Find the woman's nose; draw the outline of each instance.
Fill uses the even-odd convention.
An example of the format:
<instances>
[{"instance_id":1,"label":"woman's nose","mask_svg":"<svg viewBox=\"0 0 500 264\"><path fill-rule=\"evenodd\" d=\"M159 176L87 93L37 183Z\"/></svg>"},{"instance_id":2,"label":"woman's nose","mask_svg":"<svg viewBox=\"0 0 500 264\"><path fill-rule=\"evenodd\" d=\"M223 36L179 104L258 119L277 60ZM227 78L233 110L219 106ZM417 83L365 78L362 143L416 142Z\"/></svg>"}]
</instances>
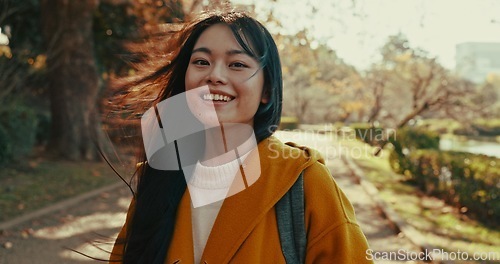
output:
<instances>
[{"instance_id":1,"label":"woman's nose","mask_svg":"<svg viewBox=\"0 0 500 264\"><path fill-rule=\"evenodd\" d=\"M212 84L226 84L227 82L226 70L225 69L223 65L219 64L218 65L214 65L210 71L207 77L207 83Z\"/></svg>"}]
</instances>

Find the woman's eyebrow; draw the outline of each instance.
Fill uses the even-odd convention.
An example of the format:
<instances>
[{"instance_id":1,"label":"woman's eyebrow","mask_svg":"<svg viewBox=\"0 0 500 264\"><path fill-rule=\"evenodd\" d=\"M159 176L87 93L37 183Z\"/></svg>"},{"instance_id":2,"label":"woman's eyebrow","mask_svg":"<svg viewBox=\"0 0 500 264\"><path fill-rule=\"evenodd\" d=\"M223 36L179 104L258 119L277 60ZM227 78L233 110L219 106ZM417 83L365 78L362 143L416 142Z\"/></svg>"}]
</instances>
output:
<instances>
[{"instance_id":1,"label":"woman's eyebrow","mask_svg":"<svg viewBox=\"0 0 500 264\"><path fill-rule=\"evenodd\" d=\"M243 50L230 50L225 53L228 55L236 55L240 54L247 55L251 57L252 57L249 53Z\"/></svg>"},{"instance_id":2,"label":"woman's eyebrow","mask_svg":"<svg viewBox=\"0 0 500 264\"><path fill-rule=\"evenodd\" d=\"M234 49L226 52L227 55L235 55L242 54L247 55L251 57L253 57L252 55L247 52L243 50L235 49ZM201 52L206 53L210 55L212 54L212 51L209 49L205 47L201 47L199 48L193 49L192 54L196 53L197 52Z\"/></svg>"},{"instance_id":3,"label":"woman's eyebrow","mask_svg":"<svg viewBox=\"0 0 500 264\"><path fill-rule=\"evenodd\" d=\"M201 47L199 48L193 49L192 54L196 53L197 52L201 52L209 54L213 53L207 48L205 47Z\"/></svg>"}]
</instances>

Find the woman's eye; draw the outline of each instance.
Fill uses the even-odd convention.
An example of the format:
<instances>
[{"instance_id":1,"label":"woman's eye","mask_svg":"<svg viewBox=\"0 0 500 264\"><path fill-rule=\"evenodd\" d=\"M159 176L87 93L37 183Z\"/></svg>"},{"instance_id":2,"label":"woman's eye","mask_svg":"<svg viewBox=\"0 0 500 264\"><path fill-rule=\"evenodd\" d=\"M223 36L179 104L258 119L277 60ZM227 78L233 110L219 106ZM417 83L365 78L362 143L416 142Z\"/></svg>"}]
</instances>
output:
<instances>
[{"instance_id":1,"label":"woman's eye","mask_svg":"<svg viewBox=\"0 0 500 264\"><path fill-rule=\"evenodd\" d=\"M208 66L209 64L209 62L205 60L199 59L195 60L192 63L192 64L197 65Z\"/></svg>"},{"instance_id":2,"label":"woman's eye","mask_svg":"<svg viewBox=\"0 0 500 264\"><path fill-rule=\"evenodd\" d=\"M245 68L249 67L247 65L240 62L235 62L233 64L232 62L229 66L231 67L240 68Z\"/></svg>"}]
</instances>

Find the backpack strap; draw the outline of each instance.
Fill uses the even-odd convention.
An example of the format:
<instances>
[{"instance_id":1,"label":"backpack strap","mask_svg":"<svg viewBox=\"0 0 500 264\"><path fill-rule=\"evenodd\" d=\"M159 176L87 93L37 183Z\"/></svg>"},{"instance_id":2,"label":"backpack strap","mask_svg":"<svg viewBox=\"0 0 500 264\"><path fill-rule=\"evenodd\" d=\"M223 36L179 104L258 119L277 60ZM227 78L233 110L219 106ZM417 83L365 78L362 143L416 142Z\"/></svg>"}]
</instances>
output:
<instances>
[{"instance_id":1,"label":"backpack strap","mask_svg":"<svg viewBox=\"0 0 500 264\"><path fill-rule=\"evenodd\" d=\"M307 240L305 228L305 219L303 177L303 170L297 180L287 193L280 199L276 205L276 213L281 246L287 264L305 263L305 256Z\"/></svg>"}]
</instances>

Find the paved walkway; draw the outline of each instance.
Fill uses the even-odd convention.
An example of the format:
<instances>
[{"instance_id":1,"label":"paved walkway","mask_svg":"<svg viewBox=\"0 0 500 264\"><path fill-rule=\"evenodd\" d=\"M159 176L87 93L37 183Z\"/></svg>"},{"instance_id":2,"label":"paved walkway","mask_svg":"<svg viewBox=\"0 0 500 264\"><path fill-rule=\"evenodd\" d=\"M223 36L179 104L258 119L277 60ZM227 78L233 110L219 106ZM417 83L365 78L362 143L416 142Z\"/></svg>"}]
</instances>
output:
<instances>
[{"instance_id":1,"label":"paved walkway","mask_svg":"<svg viewBox=\"0 0 500 264\"><path fill-rule=\"evenodd\" d=\"M0 264L44 264L48 263L71 264L95 263L96 261L73 252L65 248L77 250L93 257L106 259L109 254L113 241L124 221L126 209L131 197L129 190L124 186L112 191L103 193L98 196L84 201L79 204L55 213L37 218L7 230L0 234L0 251ZM321 135L313 134L281 132L277 135L285 141L294 141L318 149L326 156L327 164L339 185L354 205L358 220L374 252L395 252L402 250L409 252L418 252L418 249L405 238L397 235L390 227L388 221L377 213L376 205L361 187L354 182L349 169L338 156L339 148L333 144L331 139ZM378 261L376 263L414 263L412 262Z\"/></svg>"},{"instance_id":2,"label":"paved walkway","mask_svg":"<svg viewBox=\"0 0 500 264\"><path fill-rule=\"evenodd\" d=\"M97 258L107 258L113 241L124 222L126 210L130 201L131 195L127 187L123 185L113 191L102 193L98 196L84 201L77 205L65 209L52 214L37 218L5 231L0 237L0 259L0 264L57 264L98 263L96 261L73 252L65 248L73 249ZM11 245L10 249L5 248L6 243ZM105 244L95 244L96 240Z\"/></svg>"}]
</instances>

